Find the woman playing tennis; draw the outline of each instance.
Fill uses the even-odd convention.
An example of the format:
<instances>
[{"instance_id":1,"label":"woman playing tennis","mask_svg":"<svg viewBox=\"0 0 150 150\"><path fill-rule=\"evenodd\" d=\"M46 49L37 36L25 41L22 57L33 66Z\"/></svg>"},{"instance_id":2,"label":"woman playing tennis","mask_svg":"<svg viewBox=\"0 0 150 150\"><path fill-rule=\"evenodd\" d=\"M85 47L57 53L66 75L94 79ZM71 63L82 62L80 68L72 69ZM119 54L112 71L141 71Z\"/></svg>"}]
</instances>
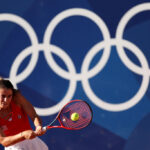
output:
<instances>
[{"instance_id":1,"label":"woman playing tennis","mask_svg":"<svg viewBox=\"0 0 150 150\"><path fill-rule=\"evenodd\" d=\"M41 121L39 117L36 113L34 108L30 102L26 100L18 90L15 90L12 84L9 80L4 79L0 79L0 144L2 144L5 148L5 150L48 150L48 148L46 144L39 138L36 136L41 136L46 132L42 130L42 125ZM30 117L33 122L35 126L35 131L33 131L29 123L28 116Z\"/></svg>"}]
</instances>

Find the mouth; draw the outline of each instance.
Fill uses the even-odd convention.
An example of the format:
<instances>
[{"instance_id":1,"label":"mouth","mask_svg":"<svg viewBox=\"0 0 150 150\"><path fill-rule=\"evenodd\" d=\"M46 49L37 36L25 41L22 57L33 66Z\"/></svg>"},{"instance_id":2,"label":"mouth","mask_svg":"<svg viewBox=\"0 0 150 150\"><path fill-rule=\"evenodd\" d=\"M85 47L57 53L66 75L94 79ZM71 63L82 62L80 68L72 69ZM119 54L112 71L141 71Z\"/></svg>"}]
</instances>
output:
<instances>
[{"instance_id":1,"label":"mouth","mask_svg":"<svg viewBox=\"0 0 150 150\"><path fill-rule=\"evenodd\" d=\"M1 103L1 106L8 106L8 103Z\"/></svg>"}]
</instances>

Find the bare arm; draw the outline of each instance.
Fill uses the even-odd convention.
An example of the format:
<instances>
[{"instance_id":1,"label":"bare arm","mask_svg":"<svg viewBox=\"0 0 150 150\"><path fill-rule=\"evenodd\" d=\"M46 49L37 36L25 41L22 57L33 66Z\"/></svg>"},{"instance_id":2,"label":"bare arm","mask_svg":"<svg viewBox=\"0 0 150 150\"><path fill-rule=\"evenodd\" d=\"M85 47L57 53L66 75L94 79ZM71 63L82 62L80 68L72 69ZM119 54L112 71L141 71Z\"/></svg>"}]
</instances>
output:
<instances>
[{"instance_id":1,"label":"bare arm","mask_svg":"<svg viewBox=\"0 0 150 150\"><path fill-rule=\"evenodd\" d=\"M25 139L23 137L21 134L22 133L17 134L13 136L11 136L5 137L5 136L0 128L0 142L4 147L12 145Z\"/></svg>"},{"instance_id":2,"label":"bare arm","mask_svg":"<svg viewBox=\"0 0 150 150\"><path fill-rule=\"evenodd\" d=\"M34 124L36 129L35 133L38 135L43 135L45 133L42 129L42 122L40 118L37 114L32 104L18 91L17 91L14 96L14 100L16 103L16 104L20 105L29 117L30 117Z\"/></svg>"},{"instance_id":3,"label":"bare arm","mask_svg":"<svg viewBox=\"0 0 150 150\"><path fill-rule=\"evenodd\" d=\"M0 130L0 144L1 144L5 147L15 144L26 139L32 139L37 136L36 135L32 130L27 130L12 136L8 136L6 137L1 129Z\"/></svg>"},{"instance_id":4,"label":"bare arm","mask_svg":"<svg viewBox=\"0 0 150 150\"><path fill-rule=\"evenodd\" d=\"M34 108L30 102L18 91L17 91L14 96L14 100L16 103L17 104L21 106L26 113L31 119L33 122L35 126L35 127L40 126L42 126L42 122L40 118L37 114Z\"/></svg>"}]
</instances>

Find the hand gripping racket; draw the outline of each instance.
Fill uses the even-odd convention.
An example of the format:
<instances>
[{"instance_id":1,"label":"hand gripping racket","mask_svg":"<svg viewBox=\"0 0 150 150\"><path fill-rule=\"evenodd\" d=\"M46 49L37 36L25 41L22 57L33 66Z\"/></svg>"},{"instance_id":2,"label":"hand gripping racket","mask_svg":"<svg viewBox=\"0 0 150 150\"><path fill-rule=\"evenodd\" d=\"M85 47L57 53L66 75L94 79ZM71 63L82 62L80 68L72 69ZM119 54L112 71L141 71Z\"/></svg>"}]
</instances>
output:
<instances>
[{"instance_id":1,"label":"hand gripping racket","mask_svg":"<svg viewBox=\"0 0 150 150\"><path fill-rule=\"evenodd\" d=\"M44 127L43 126L43 130L47 130L53 128L62 128L70 130L78 130L83 128L87 126L91 123L93 115L92 113L92 109L90 107L88 103L82 100L72 100L64 106L58 114L56 118L48 125Z\"/></svg>"}]
</instances>

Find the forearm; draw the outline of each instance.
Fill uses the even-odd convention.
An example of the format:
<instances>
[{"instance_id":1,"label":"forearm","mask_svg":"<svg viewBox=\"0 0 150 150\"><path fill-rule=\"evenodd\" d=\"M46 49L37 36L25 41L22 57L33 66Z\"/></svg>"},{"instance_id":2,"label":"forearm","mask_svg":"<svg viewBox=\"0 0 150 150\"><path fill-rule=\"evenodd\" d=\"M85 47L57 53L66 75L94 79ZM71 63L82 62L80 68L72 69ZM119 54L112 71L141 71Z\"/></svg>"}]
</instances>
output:
<instances>
[{"instance_id":1,"label":"forearm","mask_svg":"<svg viewBox=\"0 0 150 150\"><path fill-rule=\"evenodd\" d=\"M0 137L0 143L5 147L12 145L24 140L25 139L22 134L23 133L19 133L17 134L12 136L4 137Z\"/></svg>"},{"instance_id":2,"label":"forearm","mask_svg":"<svg viewBox=\"0 0 150 150\"><path fill-rule=\"evenodd\" d=\"M33 122L35 126L35 127L40 126L42 126L42 122L39 116L37 115L36 115L33 120Z\"/></svg>"},{"instance_id":3,"label":"forearm","mask_svg":"<svg viewBox=\"0 0 150 150\"><path fill-rule=\"evenodd\" d=\"M36 135L39 136L40 136L46 133L46 131L44 131L42 126L42 122L39 116L38 116L34 119L35 131Z\"/></svg>"}]
</instances>

